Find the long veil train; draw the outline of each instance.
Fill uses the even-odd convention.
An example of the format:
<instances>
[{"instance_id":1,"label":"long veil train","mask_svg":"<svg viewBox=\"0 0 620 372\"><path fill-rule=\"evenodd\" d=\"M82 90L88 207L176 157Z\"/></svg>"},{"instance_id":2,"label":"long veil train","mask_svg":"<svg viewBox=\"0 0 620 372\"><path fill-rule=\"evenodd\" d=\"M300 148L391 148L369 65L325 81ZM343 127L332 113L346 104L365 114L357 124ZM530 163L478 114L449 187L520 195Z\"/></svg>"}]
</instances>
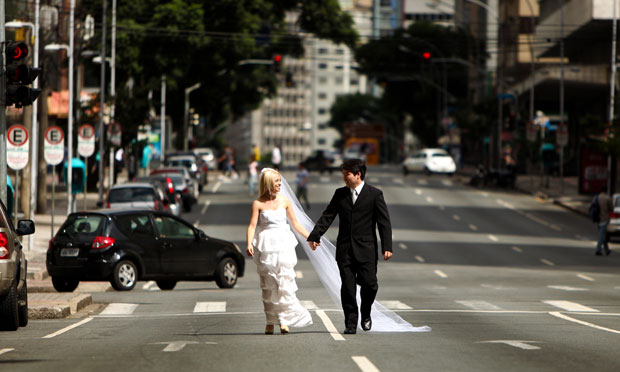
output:
<instances>
[{"instance_id":1,"label":"long veil train","mask_svg":"<svg viewBox=\"0 0 620 372\"><path fill-rule=\"evenodd\" d=\"M309 247L307 240L293 230L295 235L310 261L331 298L338 307L341 307L340 293L341 281L335 257L336 248L327 238L321 237L321 246L314 251ZM373 321L373 326L371 332L427 332L432 330L429 326L414 327L394 312L386 308L377 301L375 301L372 307L371 314ZM288 197L291 201L296 216L299 221L308 231L312 231L315 224L305 212L295 194L284 177L281 177L282 184L280 193ZM358 294L357 298L359 307L360 298L359 293L360 288L358 285Z\"/></svg>"}]
</instances>

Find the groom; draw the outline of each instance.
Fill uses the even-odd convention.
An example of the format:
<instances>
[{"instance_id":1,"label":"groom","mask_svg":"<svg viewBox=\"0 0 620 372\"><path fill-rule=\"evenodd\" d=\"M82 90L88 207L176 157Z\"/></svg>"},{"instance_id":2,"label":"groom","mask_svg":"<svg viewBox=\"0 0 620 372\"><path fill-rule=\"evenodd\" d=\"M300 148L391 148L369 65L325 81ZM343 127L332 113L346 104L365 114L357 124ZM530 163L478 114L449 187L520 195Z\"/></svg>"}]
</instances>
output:
<instances>
[{"instance_id":1,"label":"groom","mask_svg":"<svg viewBox=\"0 0 620 372\"><path fill-rule=\"evenodd\" d=\"M314 251L320 244L320 238L326 231L337 215L339 219L339 230L337 239L336 258L342 282L341 293L341 300L345 318L345 334L356 334L358 319L358 308L356 298L356 284L361 285L361 325L363 330L368 331L372 328L371 310L378 288L377 278L378 246L376 231L378 226L384 261L392 258L392 235L390 219L382 191L364 182L366 166L361 159L351 159L344 162L341 168L346 186L336 190L330 202L307 239Z\"/></svg>"}]
</instances>

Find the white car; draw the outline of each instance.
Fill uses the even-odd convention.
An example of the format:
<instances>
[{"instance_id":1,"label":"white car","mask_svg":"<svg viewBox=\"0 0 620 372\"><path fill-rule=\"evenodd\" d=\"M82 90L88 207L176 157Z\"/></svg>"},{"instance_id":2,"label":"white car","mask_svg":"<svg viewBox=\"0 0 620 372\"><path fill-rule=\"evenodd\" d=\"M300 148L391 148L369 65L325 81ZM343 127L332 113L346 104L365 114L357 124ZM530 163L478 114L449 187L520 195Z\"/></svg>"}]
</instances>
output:
<instances>
[{"instance_id":1,"label":"white car","mask_svg":"<svg viewBox=\"0 0 620 372\"><path fill-rule=\"evenodd\" d=\"M427 174L440 173L452 175L456 170L456 165L453 159L445 150L437 148L427 148L414 153L407 157L403 163L403 173L406 175L412 172L423 172Z\"/></svg>"},{"instance_id":2,"label":"white car","mask_svg":"<svg viewBox=\"0 0 620 372\"><path fill-rule=\"evenodd\" d=\"M192 151L203 160L202 161L206 163L210 171L211 170L216 170L217 168L217 162L214 151L210 148L196 148Z\"/></svg>"},{"instance_id":3,"label":"white car","mask_svg":"<svg viewBox=\"0 0 620 372\"><path fill-rule=\"evenodd\" d=\"M357 159L361 159L362 161L366 161L366 153L363 152L359 146L352 146L345 149L342 156L344 160Z\"/></svg>"}]
</instances>

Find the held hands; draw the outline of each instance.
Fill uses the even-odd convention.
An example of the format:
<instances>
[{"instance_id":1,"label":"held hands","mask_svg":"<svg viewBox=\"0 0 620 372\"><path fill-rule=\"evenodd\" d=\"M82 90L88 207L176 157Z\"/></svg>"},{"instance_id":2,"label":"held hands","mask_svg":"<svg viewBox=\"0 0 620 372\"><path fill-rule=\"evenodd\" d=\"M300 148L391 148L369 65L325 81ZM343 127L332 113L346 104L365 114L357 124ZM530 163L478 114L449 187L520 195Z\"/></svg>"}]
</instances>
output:
<instances>
[{"instance_id":1,"label":"held hands","mask_svg":"<svg viewBox=\"0 0 620 372\"><path fill-rule=\"evenodd\" d=\"M320 246L320 242L315 242L309 241L311 242L308 242L310 247L313 251L317 249L316 248Z\"/></svg>"},{"instance_id":2,"label":"held hands","mask_svg":"<svg viewBox=\"0 0 620 372\"><path fill-rule=\"evenodd\" d=\"M389 260L392 256L392 252L388 251L383 252L384 260Z\"/></svg>"}]
</instances>

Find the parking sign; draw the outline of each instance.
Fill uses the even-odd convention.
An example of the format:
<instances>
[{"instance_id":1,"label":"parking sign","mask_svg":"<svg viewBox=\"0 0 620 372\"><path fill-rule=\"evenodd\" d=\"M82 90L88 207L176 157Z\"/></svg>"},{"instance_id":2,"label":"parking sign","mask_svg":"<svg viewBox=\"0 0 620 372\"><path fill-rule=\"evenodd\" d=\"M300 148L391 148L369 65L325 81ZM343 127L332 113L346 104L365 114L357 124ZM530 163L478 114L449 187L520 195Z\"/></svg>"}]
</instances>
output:
<instances>
[{"instance_id":1,"label":"parking sign","mask_svg":"<svg viewBox=\"0 0 620 372\"><path fill-rule=\"evenodd\" d=\"M81 156L86 158L91 156L95 150L95 131L93 126L89 124L84 124L78 128L78 154Z\"/></svg>"},{"instance_id":2,"label":"parking sign","mask_svg":"<svg viewBox=\"0 0 620 372\"><path fill-rule=\"evenodd\" d=\"M21 170L27 166L29 157L29 137L27 129L21 125L13 125L8 129L7 136L7 165L14 170Z\"/></svg>"},{"instance_id":3,"label":"parking sign","mask_svg":"<svg viewBox=\"0 0 620 372\"><path fill-rule=\"evenodd\" d=\"M61 128L56 126L52 126L47 129L45 133L44 153L44 157L46 162L51 165L58 165L63 161L64 157L64 133Z\"/></svg>"}]
</instances>

